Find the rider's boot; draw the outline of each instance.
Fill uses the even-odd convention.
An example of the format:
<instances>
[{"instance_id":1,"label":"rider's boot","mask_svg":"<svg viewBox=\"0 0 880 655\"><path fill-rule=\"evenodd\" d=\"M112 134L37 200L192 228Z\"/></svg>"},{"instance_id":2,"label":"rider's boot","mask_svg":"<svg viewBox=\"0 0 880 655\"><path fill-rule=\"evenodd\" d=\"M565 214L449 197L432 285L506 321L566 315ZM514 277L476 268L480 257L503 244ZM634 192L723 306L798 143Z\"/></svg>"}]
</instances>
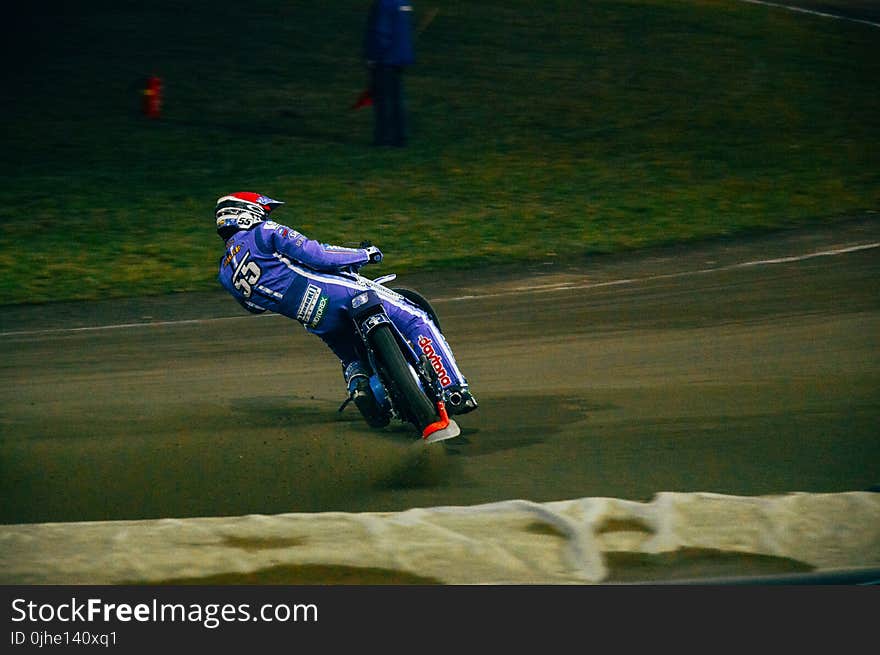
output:
<instances>
[{"instance_id":1,"label":"rider's boot","mask_svg":"<svg viewBox=\"0 0 880 655\"><path fill-rule=\"evenodd\" d=\"M478 404L475 398L471 393L466 383L461 385L454 384L446 388L443 393L444 401L448 414L453 415L459 415L468 413L478 408Z\"/></svg>"},{"instance_id":2,"label":"rider's boot","mask_svg":"<svg viewBox=\"0 0 880 655\"><path fill-rule=\"evenodd\" d=\"M355 404L368 424L372 427L377 428L385 427L390 421L389 417L380 407L370 386L369 375L366 368L361 361L355 360L344 368L344 375L350 398Z\"/></svg>"}]
</instances>

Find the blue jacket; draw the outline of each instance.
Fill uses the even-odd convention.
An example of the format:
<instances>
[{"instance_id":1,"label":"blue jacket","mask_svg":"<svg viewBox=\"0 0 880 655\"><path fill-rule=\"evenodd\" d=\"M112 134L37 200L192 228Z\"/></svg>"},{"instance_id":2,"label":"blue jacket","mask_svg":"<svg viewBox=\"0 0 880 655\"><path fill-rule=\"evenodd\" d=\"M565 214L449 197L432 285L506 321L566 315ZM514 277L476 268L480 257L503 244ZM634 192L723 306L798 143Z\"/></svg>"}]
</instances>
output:
<instances>
[{"instance_id":1,"label":"blue jacket","mask_svg":"<svg viewBox=\"0 0 880 655\"><path fill-rule=\"evenodd\" d=\"M366 250L327 245L307 238L296 230L272 221L266 221L249 230L239 231L226 242L226 250L219 263L218 279L221 285L235 297L243 307L254 313L261 313L267 310L283 314L307 324L313 317L315 306L307 296L310 282L299 271L335 271L351 265L360 266L370 261Z\"/></svg>"},{"instance_id":2,"label":"blue jacket","mask_svg":"<svg viewBox=\"0 0 880 655\"><path fill-rule=\"evenodd\" d=\"M370 7L367 28L364 41L364 57L367 61L382 65L405 67L414 63L414 54L411 29L412 4L403 0L375 0Z\"/></svg>"}]
</instances>

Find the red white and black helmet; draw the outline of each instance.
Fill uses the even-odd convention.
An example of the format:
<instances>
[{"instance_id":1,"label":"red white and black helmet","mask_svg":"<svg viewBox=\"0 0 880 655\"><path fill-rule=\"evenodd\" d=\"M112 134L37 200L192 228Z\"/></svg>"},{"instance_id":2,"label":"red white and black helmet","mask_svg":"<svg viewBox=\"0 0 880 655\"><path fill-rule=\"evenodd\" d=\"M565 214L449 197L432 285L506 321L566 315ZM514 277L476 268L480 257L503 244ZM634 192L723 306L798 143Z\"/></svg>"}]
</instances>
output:
<instances>
[{"instance_id":1,"label":"red white and black helmet","mask_svg":"<svg viewBox=\"0 0 880 655\"><path fill-rule=\"evenodd\" d=\"M250 192L238 192L218 198L215 208L216 229L218 234L224 241L240 230L246 230L251 228L267 219L271 211L284 203L273 199L261 194Z\"/></svg>"}]
</instances>

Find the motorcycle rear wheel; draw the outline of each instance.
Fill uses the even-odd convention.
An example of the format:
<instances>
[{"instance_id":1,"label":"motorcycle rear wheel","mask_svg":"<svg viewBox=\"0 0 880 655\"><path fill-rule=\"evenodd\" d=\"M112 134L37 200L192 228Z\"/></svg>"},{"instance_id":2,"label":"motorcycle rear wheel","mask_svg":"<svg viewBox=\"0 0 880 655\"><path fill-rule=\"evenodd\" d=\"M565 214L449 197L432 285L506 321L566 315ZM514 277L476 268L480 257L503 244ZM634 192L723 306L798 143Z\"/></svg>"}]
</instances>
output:
<instances>
[{"instance_id":1,"label":"motorcycle rear wheel","mask_svg":"<svg viewBox=\"0 0 880 655\"><path fill-rule=\"evenodd\" d=\"M393 405L402 419L411 423L421 432L430 424L437 420L437 414L434 405L424 392L414 376L413 370L404 357L396 338L389 326L379 326L371 333L370 337L379 360L377 363L379 368L378 374L387 388Z\"/></svg>"}]
</instances>

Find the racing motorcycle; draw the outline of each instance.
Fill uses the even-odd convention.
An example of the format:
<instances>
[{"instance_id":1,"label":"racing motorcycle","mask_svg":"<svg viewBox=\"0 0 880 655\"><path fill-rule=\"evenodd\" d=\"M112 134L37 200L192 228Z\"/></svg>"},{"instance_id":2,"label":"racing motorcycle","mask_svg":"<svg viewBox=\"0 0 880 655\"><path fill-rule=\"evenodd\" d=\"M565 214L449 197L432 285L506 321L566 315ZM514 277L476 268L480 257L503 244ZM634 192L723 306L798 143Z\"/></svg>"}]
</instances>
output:
<instances>
[{"instance_id":1,"label":"racing motorcycle","mask_svg":"<svg viewBox=\"0 0 880 655\"><path fill-rule=\"evenodd\" d=\"M359 339L357 345L362 361L368 364L370 370L369 387L374 397L361 399L354 397L354 401L371 427L383 427L394 420L412 425L427 444L453 438L460 434L460 426L448 416L443 397L440 379L424 349L419 350L404 337L388 316L377 291L395 296L417 306L429 315L438 329L442 331L436 312L427 299L412 289L387 287L386 284L396 279L395 273L373 279L367 278L352 269L338 272L366 289L352 298L348 309ZM349 397L339 409L340 413L353 398Z\"/></svg>"}]
</instances>

